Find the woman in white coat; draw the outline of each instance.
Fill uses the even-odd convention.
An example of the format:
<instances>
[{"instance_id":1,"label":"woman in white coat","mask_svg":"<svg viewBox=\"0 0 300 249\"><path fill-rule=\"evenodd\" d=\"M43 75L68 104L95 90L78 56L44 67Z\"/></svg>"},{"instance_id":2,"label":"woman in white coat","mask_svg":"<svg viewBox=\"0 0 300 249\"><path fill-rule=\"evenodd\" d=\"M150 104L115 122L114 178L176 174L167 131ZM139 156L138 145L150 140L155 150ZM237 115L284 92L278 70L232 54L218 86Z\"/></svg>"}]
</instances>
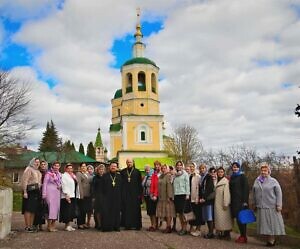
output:
<instances>
[{"instance_id":1,"label":"woman in white coat","mask_svg":"<svg viewBox=\"0 0 300 249\"><path fill-rule=\"evenodd\" d=\"M74 231L75 229L70 224L73 220L75 218L76 200L79 196L79 191L76 176L73 172L73 168L72 164L68 163L65 167L65 173L62 174L62 189L61 202L60 217L60 221L64 223L65 223L65 230L68 231Z\"/></svg>"},{"instance_id":2,"label":"woman in white coat","mask_svg":"<svg viewBox=\"0 0 300 249\"><path fill-rule=\"evenodd\" d=\"M191 232L190 230L191 235L195 236L199 236L201 235L201 231L200 229L202 224L203 224L201 212L201 206L199 202L199 192L200 180L200 176L196 171L196 163L192 163L188 166L190 166L190 186L191 193L190 197L191 207L195 215L195 219L189 222L191 226Z\"/></svg>"},{"instance_id":3,"label":"woman in white coat","mask_svg":"<svg viewBox=\"0 0 300 249\"><path fill-rule=\"evenodd\" d=\"M233 224L230 209L229 207L230 203L230 197L229 182L227 178L225 176L225 171L223 167L219 167L217 170L217 183L215 189L215 201L214 205L215 217L215 228L218 232L219 238L222 239L226 239L230 240L230 232L232 229Z\"/></svg>"}]
</instances>

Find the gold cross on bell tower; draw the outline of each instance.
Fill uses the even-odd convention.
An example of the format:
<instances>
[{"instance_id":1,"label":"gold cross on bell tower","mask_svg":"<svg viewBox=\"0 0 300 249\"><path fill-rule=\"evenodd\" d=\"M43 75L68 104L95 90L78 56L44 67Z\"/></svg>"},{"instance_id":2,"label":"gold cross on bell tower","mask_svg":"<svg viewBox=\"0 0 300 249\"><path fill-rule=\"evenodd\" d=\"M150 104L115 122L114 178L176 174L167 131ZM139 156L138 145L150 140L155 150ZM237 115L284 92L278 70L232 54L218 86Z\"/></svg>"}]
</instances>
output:
<instances>
[{"instance_id":1,"label":"gold cross on bell tower","mask_svg":"<svg viewBox=\"0 0 300 249\"><path fill-rule=\"evenodd\" d=\"M140 16L140 9L139 7L136 9L137 13L137 21L136 28L136 32L134 36L136 37L136 41L141 42L141 39L143 36L141 32Z\"/></svg>"}]
</instances>

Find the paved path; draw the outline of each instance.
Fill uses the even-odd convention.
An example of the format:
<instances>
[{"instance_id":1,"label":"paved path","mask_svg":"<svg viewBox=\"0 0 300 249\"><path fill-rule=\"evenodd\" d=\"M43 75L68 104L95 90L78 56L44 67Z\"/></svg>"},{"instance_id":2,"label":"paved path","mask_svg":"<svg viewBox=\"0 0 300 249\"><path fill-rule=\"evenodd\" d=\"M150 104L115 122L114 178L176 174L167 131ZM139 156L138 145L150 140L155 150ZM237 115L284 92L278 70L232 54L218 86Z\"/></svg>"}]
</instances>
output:
<instances>
[{"instance_id":1,"label":"paved path","mask_svg":"<svg viewBox=\"0 0 300 249\"><path fill-rule=\"evenodd\" d=\"M77 230L73 232L60 231L53 233L46 232L30 233L25 233L23 229L23 216L19 213L13 213L12 229L13 231L12 235L0 242L0 249L61 249L65 248L70 249L108 249L112 248L125 249L179 249L186 249L190 248L197 249L216 249L253 249L266 248L262 242L250 237L248 244L242 245L234 243L234 239L237 237L237 233L232 235L232 241L223 241L216 239L207 240L201 237L195 237L188 235L184 236L180 236L174 233L170 234L164 234L160 232L147 232L146 229L149 225L149 219L143 212L143 229L140 231L127 231L103 233L95 230L96 229L82 230ZM288 248L279 245L275 248L282 249L286 249ZM58 229L63 230L63 224L59 224Z\"/></svg>"}]
</instances>

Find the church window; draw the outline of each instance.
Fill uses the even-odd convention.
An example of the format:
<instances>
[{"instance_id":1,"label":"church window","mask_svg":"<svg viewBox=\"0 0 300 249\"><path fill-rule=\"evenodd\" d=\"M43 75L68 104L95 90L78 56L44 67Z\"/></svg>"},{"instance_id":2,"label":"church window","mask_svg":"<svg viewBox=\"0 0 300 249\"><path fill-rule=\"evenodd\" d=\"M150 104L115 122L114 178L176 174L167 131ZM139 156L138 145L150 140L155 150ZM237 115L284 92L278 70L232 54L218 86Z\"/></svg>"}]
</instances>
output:
<instances>
[{"instance_id":1,"label":"church window","mask_svg":"<svg viewBox=\"0 0 300 249\"><path fill-rule=\"evenodd\" d=\"M126 93L132 92L133 91L132 88L132 75L131 73L127 73L126 78Z\"/></svg>"},{"instance_id":2,"label":"church window","mask_svg":"<svg viewBox=\"0 0 300 249\"><path fill-rule=\"evenodd\" d=\"M140 106L143 107L144 107L144 103L141 103Z\"/></svg>"},{"instance_id":3,"label":"church window","mask_svg":"<svg viewBox=\"0 0 300 249\"><path fill-rule=\"evenodd\" d=\"M138 126L136 130L136 139L137 143L151 143L152 140L151 135L151 128L146 124L142 124Z\"/></svg>"},{"instance_id":4,"label":"church window","mask_svg":"<svg viewBox=\"0 0 300 249\"><path fill-rule=\"evenodd\" d=\"M156 89L157 87L156 84L157 86L156 80L156 76L153 72L151 75L151 89L153 93L156 93Z\"/></svg>"},{"instance_id":5,"label":"church window","mask_svg":"<svg viewBox=\"0 0 300 249\"><path fill-rule=\"evenodd\" d=\"M146 80L145 73L143 72L139 72L138 75L138 91L146 91Z\"/></svg>"},{"instance_id":6,"label":"church window","mask_svg":"<svg viewBox=\"0 0 300 249\"><path fill-rule=\"evenodd\" d=\"M120 115L120 109L118 109L118 118Z\"/></svg>"},{"instance_id":7,"label":"church window","mask_svg":"<svg viewBox=\"0 0 300 249\"><path fill-rule=\"evenodd\" d=\"M141 131L140 137L141 135L140 140L142 141L146 141L146 135L145 131Z\"/></svg>"}]
</instances>

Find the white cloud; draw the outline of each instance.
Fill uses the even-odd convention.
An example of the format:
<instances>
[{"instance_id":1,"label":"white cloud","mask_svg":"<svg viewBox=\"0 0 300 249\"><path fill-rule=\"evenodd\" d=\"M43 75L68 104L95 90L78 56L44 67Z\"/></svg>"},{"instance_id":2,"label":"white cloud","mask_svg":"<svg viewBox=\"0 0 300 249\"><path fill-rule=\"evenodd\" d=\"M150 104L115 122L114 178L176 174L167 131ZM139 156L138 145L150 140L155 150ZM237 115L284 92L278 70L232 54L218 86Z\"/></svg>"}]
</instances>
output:
<instances>
[{"instance_id":1,"label":"white cloud","mask_svg":"<svg viewBox=\"0 0 300 249\"><path fill-rule=\"evenodd\" d=\"M160 3L148 0L140 6L145 14L143 18L150 20L163 16L165 21L161 31L147 39L147 56L155 61L161 69L161 74L164 79L160 83L161 109L169 125L168 129L179 123L188 123L196 127L204 144L208 148L226 147L236 143L242 143L255 146L260 150L274 150L291 154L298 148L299 120L293 116L293 109L299 101L299 82L300 72L299 17L286 1L263 0L258 2L254 1L225 1L221 0L209 1L164 1ZM48 85L37 80L33 70L20 68L15 70L33 76L36 86L34 91L33 114L38 124L38 129L34 130L29 137L30 143L36 144L47 121L52 118L63 136L77 142L88 142L94 139L99 123L102 129L104 140L107 146L109 142L108 129L111 117L110 100L121 85L120 71L109 68L114 59L110 51L113 41L134 30L135 20L135 9L140 1L128 0L112 7L111 1L91 1L87 4L80 0L65 1L63 9L54 11L39 20L28 21L14 37L14 41L25 45L35 56L35 66L40 74L55 78L58 83L53 89L49 89ZM290 87L283 87L283 83L291 83ZM280 65L281 60L287 64Z\"/></svg>"},{"instance_id":2,"label":"white cloud","mask_svg":"<svg viewBox=\"0 0 300 249\"><path fill-rule=\"evenodd\" d=\"M208 147L219 148L229 146L234 143L243 143L256 146L261 150L268 150L273 149L280 152L291 153L295 152L299 144L295 138L299 132L299 119L296 123L293 114L293 109L299 101L299 91L296 86L299 82L299 52L300 47L297 41L300 32L295 32L300 23L296 14L285 1L276 1L245 2L237 1L210 1L208 2L195 4L171 13L164 26L164 30L148 39L148 54L152 56L161 68L161 72L166 80L161 83L162 110L171 124L188 123L197 127L204 144ZM292 59L289 65L277 65L276 61L285 60ZM262 67L258 65L260 60L270 62L270 66ZM286 89L281 85L286 82L295 83L290 88Z\"/></svg>"},{"instance_id":3,"label":"white cloud","mask_svg":"<svg viewBox=\"0 0 300 249\"><path fill-rule=\"evenodd\" d=\"M21 0L1 0L0 3L0 11L2 15L14 20L23 20L42 17L46 14L50 13L55 10L57 6L61 1L62 0L25 0L27 1Z\"/></svg>"}]
</instances>

